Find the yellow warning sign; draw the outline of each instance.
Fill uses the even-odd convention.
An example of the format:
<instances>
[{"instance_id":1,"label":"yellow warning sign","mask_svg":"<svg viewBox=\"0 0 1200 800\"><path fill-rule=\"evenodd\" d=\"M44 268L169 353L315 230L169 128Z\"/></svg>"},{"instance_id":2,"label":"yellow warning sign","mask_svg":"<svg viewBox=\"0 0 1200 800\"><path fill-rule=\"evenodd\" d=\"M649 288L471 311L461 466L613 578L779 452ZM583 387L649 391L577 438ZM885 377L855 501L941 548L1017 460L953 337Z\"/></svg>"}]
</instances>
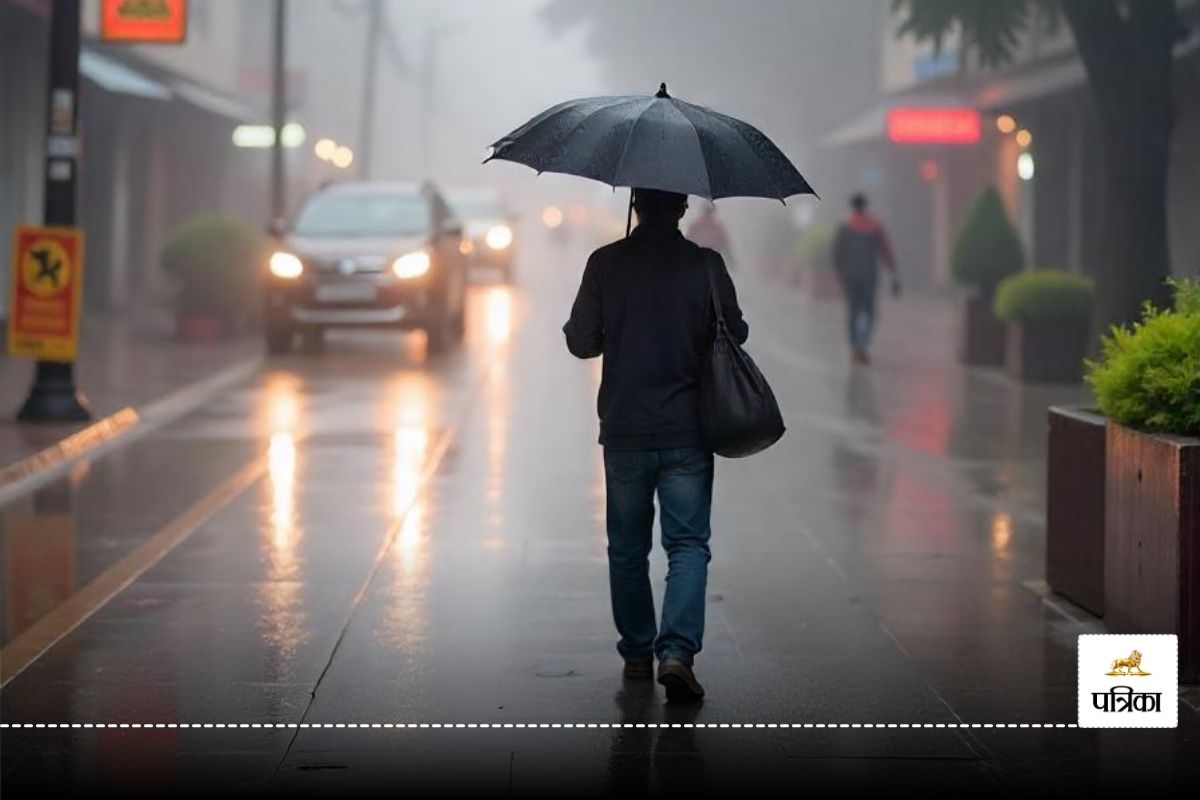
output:
<instances>
[{"instance_id":1,"label":"yellow warning sign","mask_svg":"<svg viewBox=\"0 0 1200 800\"><path fill-rule=\"evenodd\" d=\"M7 340L9 355L56 361L73 361L76 355L78 335L83 254L83 234L79 229L67 227L37 227L23 226L16 229L13 246L11 300Z\"/></svg>"}]
</instances>

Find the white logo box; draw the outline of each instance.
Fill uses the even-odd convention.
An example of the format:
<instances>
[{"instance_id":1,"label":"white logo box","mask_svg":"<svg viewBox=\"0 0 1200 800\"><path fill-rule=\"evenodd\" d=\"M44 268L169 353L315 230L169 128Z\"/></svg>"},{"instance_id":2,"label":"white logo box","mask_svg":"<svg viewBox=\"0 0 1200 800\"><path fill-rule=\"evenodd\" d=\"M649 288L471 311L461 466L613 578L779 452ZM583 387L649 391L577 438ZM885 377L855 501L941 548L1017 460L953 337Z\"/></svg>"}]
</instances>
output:
<instances>
[{"instance_id":1,"label":"white logo box","mask_svg":"<svg viewBox=\"0 0 1200 800\"><path fill-rule=\"evenodd\" d=\"M1178 726L1178 646L1176 635L1156 634L1083 634L1078 636L1078 724L1080 728L1133 727L1173 728ZM1140 653L1140 663L1135 667L1128 663L1134 651Z\"/></svg>"}]
</instances>

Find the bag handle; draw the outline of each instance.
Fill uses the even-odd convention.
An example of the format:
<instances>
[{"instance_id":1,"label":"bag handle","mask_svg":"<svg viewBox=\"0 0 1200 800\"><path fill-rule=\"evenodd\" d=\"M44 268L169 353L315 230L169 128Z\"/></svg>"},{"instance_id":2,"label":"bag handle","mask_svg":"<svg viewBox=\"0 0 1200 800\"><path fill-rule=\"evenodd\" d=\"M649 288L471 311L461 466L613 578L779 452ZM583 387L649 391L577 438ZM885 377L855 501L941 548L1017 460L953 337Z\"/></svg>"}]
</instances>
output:
<instances>
[{"instance_id":1,"label":"bag handle","mask_svg":"<svg viewBox=\"0 0 1200 800\"><path fill-rule=\"evenodd\" d=\"M727 330L726 323L724 318L721 300L716 275L716 261L714 257L708 256L705 260L705 268L707 276L716 319L716 324L719 329Z\"/></svg>"}]
</instances>

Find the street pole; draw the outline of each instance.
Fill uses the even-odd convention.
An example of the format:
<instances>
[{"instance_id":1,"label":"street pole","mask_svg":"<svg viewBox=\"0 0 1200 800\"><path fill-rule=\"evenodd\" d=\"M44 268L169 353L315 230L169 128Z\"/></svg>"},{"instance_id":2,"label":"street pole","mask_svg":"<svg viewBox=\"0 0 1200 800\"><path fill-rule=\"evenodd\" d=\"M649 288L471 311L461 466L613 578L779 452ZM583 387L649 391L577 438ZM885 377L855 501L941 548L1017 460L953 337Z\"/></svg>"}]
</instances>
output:
<instances>
[{"instance_id":1,"label":"street pole","mask_svg":"<svg viewBox=\"0 0 1200 800\"><path fill-rule=\"evenodd\" d=\"M375 116L375 105L378 66L378 57L383 29L383 0L370 0L367 27L366 55L363 98L360 113L359 133L360 137L358 160L360 177L366 180L370 177Z\"/></svg>"},{"instance_id":2,"label":"street pole","mask_svg":"<svg viewBox=\"0 0 1200 800\"><path fill-rule=\"evenodd\" d=\"M46 130L48 143L44 166L45 183L43 213L44 225L72 227L76 224L76 187L80 162L78 156L78 102L80 31L80 0L52 0L50 17ZM75 385L73 362L40 361L36 363L34 380L28 396L18 414L18 420L38 422L86 421L91 417L86 401ZM62 146L48 147L50 139Z\"/></svg>"},{"instance_id":3,"label":"street pole","mask_svg":"<svg viewBox=\"0 0 1200 800\"><path fill-rule=\"evenodd\" d=\"M286 121L286 17L285 0L274 0L273 55L271 107L274 140L271 151L270 198L272 227L286 217L285 170L283 131Z\"/></svg>"}]
</instances>

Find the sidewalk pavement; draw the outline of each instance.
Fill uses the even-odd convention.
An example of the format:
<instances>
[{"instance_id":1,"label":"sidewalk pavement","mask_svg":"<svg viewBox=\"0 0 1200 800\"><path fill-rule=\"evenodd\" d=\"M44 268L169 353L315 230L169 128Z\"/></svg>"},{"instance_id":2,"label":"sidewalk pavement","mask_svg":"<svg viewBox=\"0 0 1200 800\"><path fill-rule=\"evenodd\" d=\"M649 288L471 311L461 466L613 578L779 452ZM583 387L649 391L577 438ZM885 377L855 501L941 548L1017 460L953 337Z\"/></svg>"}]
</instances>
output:
<instances>
[{"instance_id":1,"label":"sidewalk pavement","mask_svg":"<svg viewBox=\"0 0 1200 800\"><path fill-rule=\"evenodd\" d=\"M0 357L0 475L11 474L12 466L55 446L130 407L137 409L239 365L249 364L261 358L262 344L257 336L244 336L210 345L190 345L176 340L165 324L124 316L89 313L84 322L75 377L93 412L93 421L82 423L17 423L16 415L28 393L34 373L34 361L6 356Z\"/></svg>"}]
</instances>

